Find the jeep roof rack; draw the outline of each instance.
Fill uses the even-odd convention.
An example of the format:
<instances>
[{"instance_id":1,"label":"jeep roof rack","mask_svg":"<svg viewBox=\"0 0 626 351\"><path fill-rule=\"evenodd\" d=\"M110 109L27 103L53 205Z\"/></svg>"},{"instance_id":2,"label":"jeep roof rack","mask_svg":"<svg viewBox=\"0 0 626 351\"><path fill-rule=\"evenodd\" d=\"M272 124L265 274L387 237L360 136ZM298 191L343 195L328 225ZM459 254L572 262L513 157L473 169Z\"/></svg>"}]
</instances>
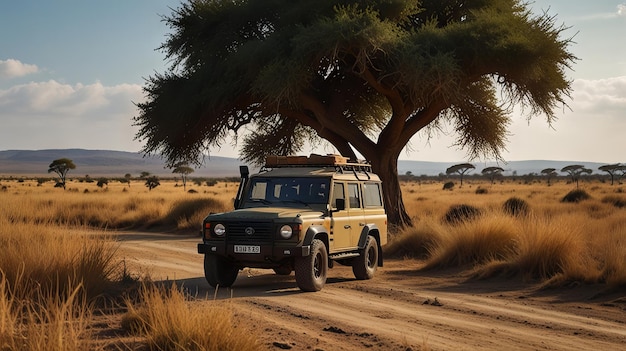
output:
<instances>
[{"instance_id":1,"label":"jeep roof rack","mask_svg":"<svg viewBox=\"0 0 626 351\"><path fill-rule=\"evenodd\" d=\"M366 173L369 179L369 172L373 172L370 164L364 161L356 162L348 162L348 158L340 155L331 154L325 155L312 154L309 156L267 156L264 168L284 168L307 167L324 167L322 168L335 167L336 172L343 173L347 171L356 172L362 172Z\"/></svg>"}]
</instances>

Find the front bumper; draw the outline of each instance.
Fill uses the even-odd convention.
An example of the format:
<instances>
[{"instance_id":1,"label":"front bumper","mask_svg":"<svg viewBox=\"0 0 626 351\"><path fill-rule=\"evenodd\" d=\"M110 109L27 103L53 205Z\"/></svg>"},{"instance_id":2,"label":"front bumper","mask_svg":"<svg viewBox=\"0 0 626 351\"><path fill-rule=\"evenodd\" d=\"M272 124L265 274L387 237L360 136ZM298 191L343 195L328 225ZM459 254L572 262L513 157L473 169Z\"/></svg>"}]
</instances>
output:
<instances>
[{"instance_id":1,"label":"front bumper","mask_svg":"<svg viewBox=\"0 0 626 351\"><path fill-rule=\"evenodd\" d=\"M212 254L225 257L233 261L244 262L248 263L253 262L271 263L272 262L278 263L288 258L310 256L310 245L298 246L282 246L267 244L256 245L260 247L260 253L235 253L234 248L236 244L219 242L206 241L198 244L197 249L199 254ZM250 245L248 242L246 245Z\"/></svg>"}]
</instances>

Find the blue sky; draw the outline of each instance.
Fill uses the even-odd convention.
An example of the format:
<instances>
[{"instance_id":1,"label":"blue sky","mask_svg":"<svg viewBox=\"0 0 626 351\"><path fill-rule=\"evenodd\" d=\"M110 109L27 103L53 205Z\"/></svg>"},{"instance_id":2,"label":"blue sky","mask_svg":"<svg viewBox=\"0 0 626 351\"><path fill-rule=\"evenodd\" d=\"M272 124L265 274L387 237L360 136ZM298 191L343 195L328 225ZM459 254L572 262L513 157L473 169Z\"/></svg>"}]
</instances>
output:
<instances>
[{"instance_id":1,"label":"blue sky","mask_svg":"<svg viewBox=\"0 0 626 351\"><path fill-rule=\"evenodd\" d=\"M139 151L142 145L133 138L137 130L132 126L132 118L138 113L133 103L143 100L142 88L144 77L166 70L165 56L157 48L164 42L169 29L161 20L161 15L168 15L182 2L171 0L110 0L106 1L72 0L23 0L17 1L1 0L0 8L0 150L23 149L79 148ZM575 83L570 108L558 113L558 119L550 129L542 116L535 117L528 123L521 113L514 113L507 150L503 154L505 160L564 160L614 163L626 161L624 135L626 128L626 0L566 1L535 0L530 7L537 13L544 11L556 16L557 23L570 27L564 34L575 37L571 51L580 59L568 75ZM455 162L466 161L466 152L452 147L454 136L441 135L428 141L423 135L418 133L400 159ZM220 149L211 151L211 155L237 157L236 147L226 144ZM331 148L304 152L334 152Z\"/></svg>"}]
</instances>

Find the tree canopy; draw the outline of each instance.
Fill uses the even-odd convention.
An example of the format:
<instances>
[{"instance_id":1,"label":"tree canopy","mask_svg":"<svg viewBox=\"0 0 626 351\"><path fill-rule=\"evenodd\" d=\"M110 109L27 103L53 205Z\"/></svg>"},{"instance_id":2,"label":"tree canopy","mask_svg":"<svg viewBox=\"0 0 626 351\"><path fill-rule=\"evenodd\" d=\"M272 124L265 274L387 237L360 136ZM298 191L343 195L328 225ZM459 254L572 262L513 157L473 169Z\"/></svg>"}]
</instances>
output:
<instances>
[{"instance_id":1,"label":"tree canopy","mask_svg":"<svg viewBox=\"0 0 626 351\"><path fill-rule=\"evenodd\" d=\"M515 0L425 0L421 1L395 0L267 0L263 1L189 0L164 19L172 31L160 48L172 64L168 71L150 76L143 87L147 100L138 104L140 113L135 118L138 139L144 142L143 153L163 155L171 166L181 161L199 161L205 152L234 140L239 140L243 160L260 164L268 154L286 155L302 152L305 145L326 140L343 155L355 160L359 155L369 160L384 182L385 204L391 224L411 224L401 197L397 168L399 154L415 134L422 130L428 138L448 124L457 135L456 146L467 150L469 158L492 156L498 158L505 145L512 106L522 105L529 117L543 113L550 124L554 119L554 111L570 96L571 84L564 72L577 59L567 50L572 40L561 36L566 27L556 25L554 17L544 13L533 16L525 3Z\"/></svg>"},{"instance_id":2,"label":"tree canopy","mask_svg":"<svg viewBox=\"0 0 626 351\"><path fill-rule=\"evenodd\" d=\"M55 173L58 175L59 179L57 183L66 190L66 179L67 173L71 170L76 168L76 166L71 159L65 158L61 158L59 159L53 160L49 166L48 173Z\"/></svg>"}]
</instances>

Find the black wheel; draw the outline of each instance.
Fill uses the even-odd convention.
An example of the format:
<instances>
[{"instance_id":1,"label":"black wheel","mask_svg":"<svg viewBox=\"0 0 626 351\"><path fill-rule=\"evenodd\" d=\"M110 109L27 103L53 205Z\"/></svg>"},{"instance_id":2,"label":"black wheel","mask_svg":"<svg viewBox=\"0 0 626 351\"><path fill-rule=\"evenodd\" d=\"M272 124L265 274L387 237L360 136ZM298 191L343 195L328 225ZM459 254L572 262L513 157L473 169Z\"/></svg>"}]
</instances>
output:
<instances>
[{"instance_id":1,"label":"black wheel","mask_svg":"<svg viewBox=\"0 0 626 351\"><path fill-rule=\"evenodd\" d=\"M298 287L303 291L318 291L322 289L325 284L327 278L328 264L328 255L327 250L322 240L314 239L311 245L311 251L309 256L297 258L295 262L295 276Z\"/></svg>"},{"instance_id":2,"label":"black wheel","mask_svg":"<svg viewBox=\"0 0 626 351\"><path fill-rule=\"evenodd\" d=\"M286 276L291 274L292 270L293 269L289 266L281 266L273 269L274 272L278 275L284 275Z\"/></svg>"},{"instance_id":3,"label":"black wheel","mask_svg":"<svg viewBox=\"0 0 626 351\"><path fill-rule=\"evenodd\" d=\"M205 254L204 263L205 278L212 287L230 287L235 281L238 274L239 268L230 264L223 258L219 256L209 254Z\"/></svg>"},{"instance_id":4,"label":"black wheel","mask_svg":"<svg viewBox=\"0 0 626 351\"><path fill-rule=\"evenodd\" d=\"M376 271L377 267L379 251L376 239L372 236L368 236L365 246L360 256L353 259L352 269L354 274L357 279L362 280L371 279L374 275Z\"/></svg>"}]
</instances>

